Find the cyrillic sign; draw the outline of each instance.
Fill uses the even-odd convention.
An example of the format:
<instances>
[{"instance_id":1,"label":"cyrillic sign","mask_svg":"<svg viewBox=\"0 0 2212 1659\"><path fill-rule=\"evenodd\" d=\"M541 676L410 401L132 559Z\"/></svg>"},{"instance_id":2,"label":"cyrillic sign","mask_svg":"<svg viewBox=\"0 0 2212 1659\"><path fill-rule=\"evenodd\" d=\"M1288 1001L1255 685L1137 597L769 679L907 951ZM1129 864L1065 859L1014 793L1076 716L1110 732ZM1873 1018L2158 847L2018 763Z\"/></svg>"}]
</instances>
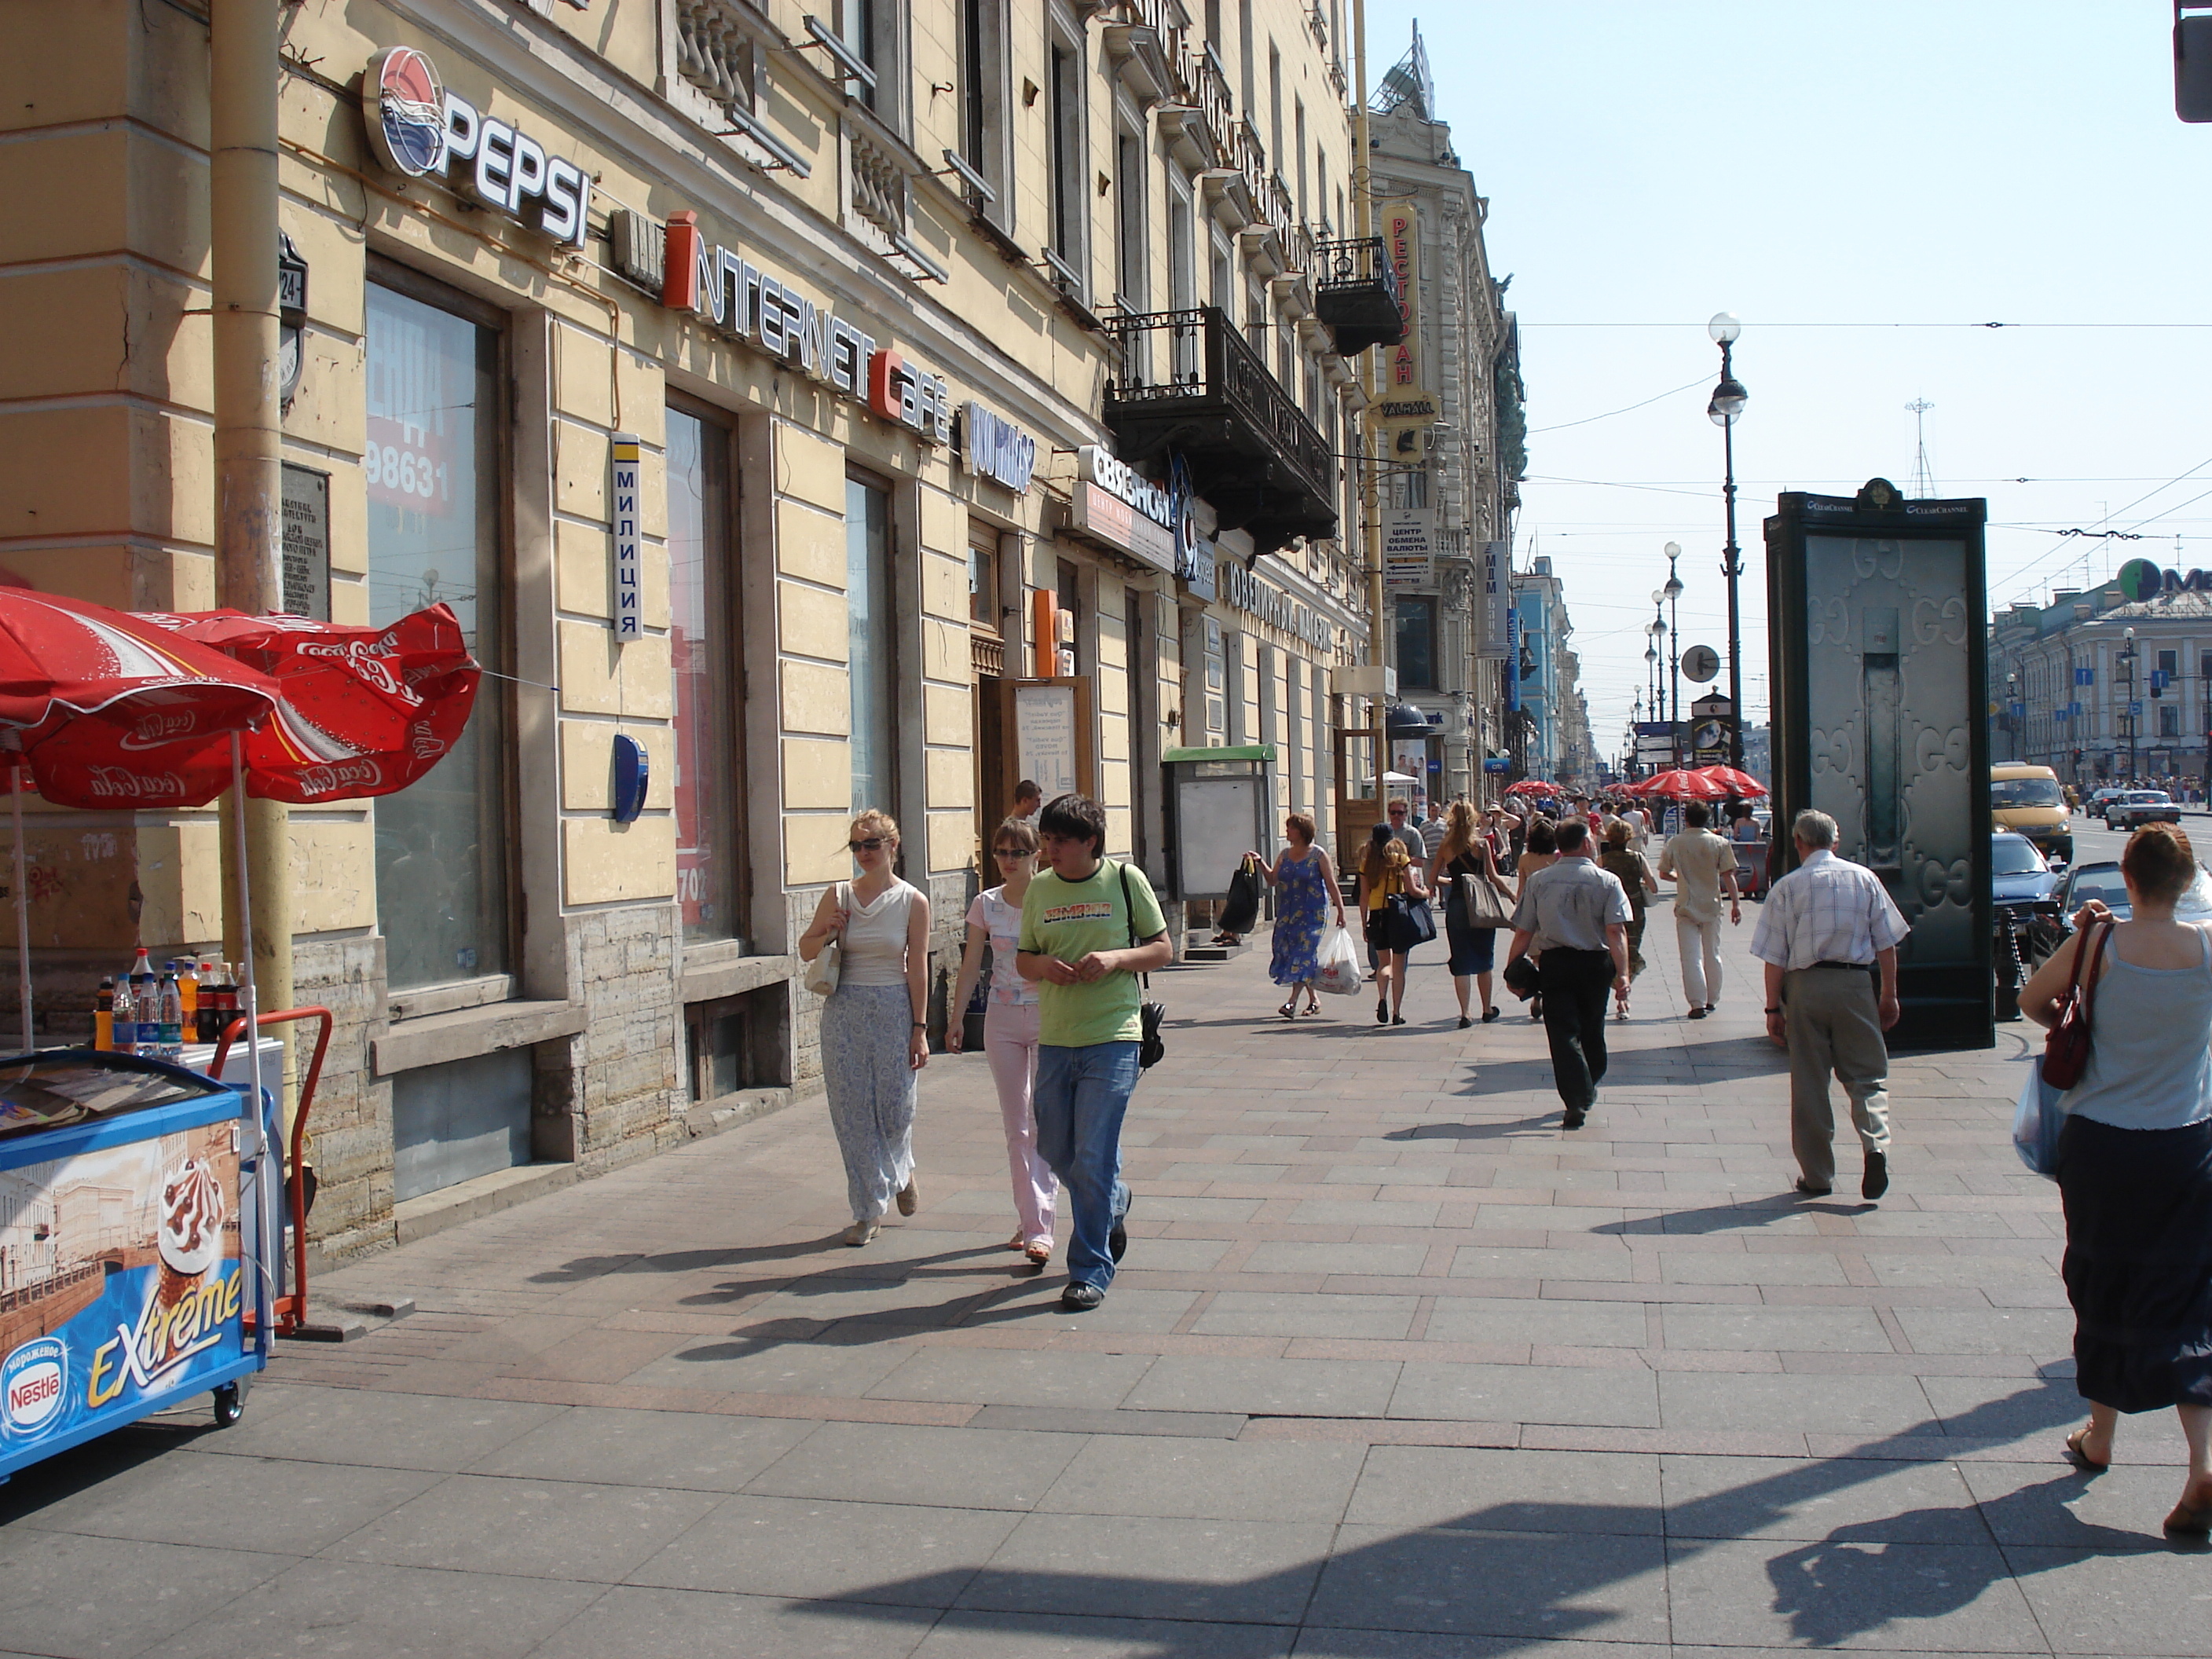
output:
<instances>
[{"instance_id":1,"label":"cyrillic sign","mask_svg":"<svg viewBox=\"0 0 2212 1659\"><path fill-rule=\"evenodd\" d=\"M719 245L708 245L693 211L672 212L666 228L661 302L671 309L691 313L734 338L746 339L842 394L865 402L879 416L905 426L929 443L949 443L953 434L949 386L942 378L915 368L895 349L878 348L873 336L827 312L805 294Z\"/></svg>"},{"instance_id":2,"label":"cyrillic sign","mask_svg":"<svg viewBox=\"0 0 2212 1659\"><path fill-rule=\"evenodd\" d=\"M1216 577L1221 600L1264 623L1318 647L1327 647L1333 641L1333 628L1327 619L1306 605L1261 581L1236 559L1219 562Z\"/></svg>"},{"instance_id":3,"label":"cyrillic sign","mask_svg":"<svg viewBox=\"0 0 2212 1659\"><path fill-rule=\"evenodd\" d=\"M969 401L963 409L958 429L963 468L969 475L989 479L1019 495L1027 494L1033 474L1036 452L1036 440L978 402Z\"/></svg>"},{"instance_id":4,"label":"cyrillic sign","mask_svg":"<svg viewBox=\"0 0 2212 1659\"><path fill-rule=\"evenodd\" d=\"M612 516L615 564L614 614L616 639L625 643L644 638L641 604L641 443L635 434L616 434L612 442Z\"/></svg>"},{"instance_id":5,"label":"cyrillic sign","mask_svg":"<svg viewBox=\"0 0 2212 1659\"><path fill-rule=\"evenodd\" d=\"M1484 543L1480 562L1481 605L1478 647L1475 654L1479 659L1504 659L1508 654L1506 617L1510 599L1510 564L1507 544L1500 540Z\"/></svg>"},{"instance_id":6,"label":"cyrillic sign","mask_svg":"<svg viewBox=\"0 0 2212 1659\"><path fill-rule=\"evenodd\" d=\"M1176 515L1175 504L1168 487L1146 480L1100 445L1081 446L1077 452L1079 477L1096 483L1161 527L1172 530Z\"/></svg>"},{"instance_id":7,"label":"cyrillic sign","mask_svg":"<svg viewBox=\"0 0 2212 1659\"><path fill-rule=\"evenodd\" d=\"M395 46L373 57L362 77L362 101L370 147L384 167L408 176L434 179L458 189L465 185L477 199L565 246L583 246L591 187L589 178L573 160L550 154L540 143L447 90L431 59L416 48ZM473 162L457 183L452 177L456 162Z\"/></svg>"}]
</instances>

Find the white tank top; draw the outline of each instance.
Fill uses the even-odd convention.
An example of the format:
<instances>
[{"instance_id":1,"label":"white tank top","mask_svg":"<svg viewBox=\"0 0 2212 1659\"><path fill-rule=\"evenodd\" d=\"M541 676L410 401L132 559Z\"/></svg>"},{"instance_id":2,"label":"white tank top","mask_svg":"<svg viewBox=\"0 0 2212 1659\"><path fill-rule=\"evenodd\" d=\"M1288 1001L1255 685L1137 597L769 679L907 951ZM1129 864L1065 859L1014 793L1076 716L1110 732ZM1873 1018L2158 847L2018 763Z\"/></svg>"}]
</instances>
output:
<instances>
[{"instance_id":1,"label":"white tank top","mask_svg":"<svg viewBox=\"0 0 2212 1659\"><path fill-rule=\"evenodd\" d=\"M849 884L841 884L848 915L842 937L842 956L839 975L840 985L884 986L905 983L910 905L923 901L919 890L896 878L872 902L863 906L857 900Z\"/></svg>"}]
</instances>

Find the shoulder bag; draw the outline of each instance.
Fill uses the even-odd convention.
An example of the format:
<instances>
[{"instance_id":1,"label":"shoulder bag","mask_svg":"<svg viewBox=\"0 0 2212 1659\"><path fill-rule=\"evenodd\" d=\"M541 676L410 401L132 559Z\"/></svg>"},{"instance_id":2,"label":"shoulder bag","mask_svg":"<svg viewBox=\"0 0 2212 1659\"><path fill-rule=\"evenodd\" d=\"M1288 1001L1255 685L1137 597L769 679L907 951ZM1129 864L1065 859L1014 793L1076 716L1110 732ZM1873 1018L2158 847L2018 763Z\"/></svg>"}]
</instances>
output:
<instances>
[{"instance_id":1,"label":"shoulder bag","mask_svg":"<svg viewBox=\"0 0 2212 1659\"><path fill-rule=\"evenodd\" d=\"M1453 878L1453 894L1460 924L1468 930L1501 930L1511 927L1511 918L1504 896L1489 880L1486 873L1462 873Z\"/></svg>"},{"instance_id":2,"label":"shoulder bag","mask_svg":"<svg viewBox=\"0 0 2212 1659\"><path fill-rule=\"evenodd\" d=\"M2061 1017L2048 1036L2042 1061L2042 1080L2052 1089L2063 1091L2074 1087L2085 1070L2091 1047L2094 990L2100 973L2105 948L2111 937L2114 924L2108 921L2092 930L2077 951L2069 987L2061 1002ZM2083 958L2089 958L2085 980Z\"/></svg>"},{"instance_id":3,"label":"shoulder bag","mask_svg":"<svg viewBox=\"0 0 2212 1659\"><path fill-rule=\"evenodd\" d=\"M1386 900L1388 908L1403 920L1406 925L1399 935L1407 940L1405 949L1433 940L1437 931L1430 902L1402 889L1389 894Z\"/></svg>"},{"instance_id":4,"label":"shoulder bag","mask_svg":"<svg viewBox=\"0 0 2212 1659\"><path fill-rule=\"evenodd\" d=\"M1162 1027L1165 1013L1164 1004L1146 998L1140 1001L1141 1036L1139 1059L1140 1069L1148 1069L1165 1056ZM1133 927L1133 907L1128 877L1128 866L1125 863L1119 869L1130 949L1136 949L1138 943ZM1143 990L1149 991L1149 974L1139 975Z\"/></svg>"},{"instance_id":5,"label":"shoulder bag","mask_svg":"<svg viewBox=\"0 0 2212 1659\"><path fill-rule=\"evenodd\" d=\"M827 941L815 958L805 964L802 981L803 988L826 998L836 991L839 983L842 957L842 929L840 936ZM838 883L836 887L842 897L837 908L849 914L852 908L850 883Z\"/></svg>"}]
</instances>

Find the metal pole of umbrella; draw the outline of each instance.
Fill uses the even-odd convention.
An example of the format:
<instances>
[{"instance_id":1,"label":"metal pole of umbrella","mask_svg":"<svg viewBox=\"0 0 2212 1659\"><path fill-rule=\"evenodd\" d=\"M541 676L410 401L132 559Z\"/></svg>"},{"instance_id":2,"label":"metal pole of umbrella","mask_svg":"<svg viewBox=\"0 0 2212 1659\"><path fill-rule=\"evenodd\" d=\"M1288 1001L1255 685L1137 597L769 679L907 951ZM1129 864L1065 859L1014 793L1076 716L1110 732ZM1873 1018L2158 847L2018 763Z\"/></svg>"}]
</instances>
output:
<instances>
[{"instance_id":1,"label":"metal pole of umbrella","mask_svg":"<svg viewBox=\"0 0 2212 1659\"><path fill-rule=\"evenodd\" d=\"M25 835L21 798L21 761L10 763L11 799L15 838L14 854L14 881L16 900L21 1006L22 1052L28 1054L34 1050L33 984L26 866Z\"/></svg>"}]
</instances>

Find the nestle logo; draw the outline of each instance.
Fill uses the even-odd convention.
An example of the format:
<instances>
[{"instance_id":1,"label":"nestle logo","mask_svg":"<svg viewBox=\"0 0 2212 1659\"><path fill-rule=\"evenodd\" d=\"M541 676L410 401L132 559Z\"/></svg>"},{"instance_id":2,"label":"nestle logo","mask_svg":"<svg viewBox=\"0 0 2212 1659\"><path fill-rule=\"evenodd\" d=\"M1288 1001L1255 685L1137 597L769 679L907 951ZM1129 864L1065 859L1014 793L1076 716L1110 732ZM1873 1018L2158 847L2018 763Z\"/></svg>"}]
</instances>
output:
<instances>
[{"instance_id":1,"label":"nestle logo","mask_svg":"<svg viewBox=\"0 0 2212 1659\"><path fill-rule=\"evenodd\" d=\"M66 1389L67 1352L59 1340L49 1336L33 1339L15 1350L0 1368L0 1411L4 1411L4 1425L18 1433L28 1433L44 1428L61 1413Z\"/></svg>"}]
</instances>

